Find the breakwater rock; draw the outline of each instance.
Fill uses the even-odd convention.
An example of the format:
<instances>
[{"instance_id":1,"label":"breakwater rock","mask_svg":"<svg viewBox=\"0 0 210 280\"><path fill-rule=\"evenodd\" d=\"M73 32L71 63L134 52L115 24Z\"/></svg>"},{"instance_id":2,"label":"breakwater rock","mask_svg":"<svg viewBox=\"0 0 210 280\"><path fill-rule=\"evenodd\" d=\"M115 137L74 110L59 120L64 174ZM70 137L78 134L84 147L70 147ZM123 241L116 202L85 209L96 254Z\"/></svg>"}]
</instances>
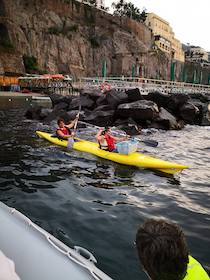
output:
<instances>
[{"instance_id":1,"label":"breakwater rock","mask_svg":"<svg viewBox=\"0 0 210 280\"><path fill-rule=\"evenodd\" d=\"M183 128L185 124L204 125L210 125L210 113L208 109L210 102L210 96L202 94L186 95L187 94L174 93L169 95L165 95L159 92L151 92L147 95L142 95L138 88L125 91L117 91L113 89L104 93L97 90L83 90L78 97L54 95L56 94L49 95L53 103L53 108L49 110L40 107L32 107L26 111L25 116L30 119L36 119L45 122L50 122L61 117L67 122L73 120L78 112L79 106L81 104L80 120L98 126L116 126L132 135L138 134L141 128L154 128L167 130L172 129L179 129Z\"/></svg>"}]
</instances>

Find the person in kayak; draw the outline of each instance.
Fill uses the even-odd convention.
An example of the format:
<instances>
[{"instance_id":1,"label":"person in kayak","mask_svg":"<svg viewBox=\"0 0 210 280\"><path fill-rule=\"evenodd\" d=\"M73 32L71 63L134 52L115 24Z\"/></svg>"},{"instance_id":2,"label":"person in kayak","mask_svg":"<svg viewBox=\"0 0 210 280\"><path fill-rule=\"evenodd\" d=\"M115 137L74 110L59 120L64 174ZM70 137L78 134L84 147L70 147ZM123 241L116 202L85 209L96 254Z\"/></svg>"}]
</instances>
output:
<instances>
[{"instance_id":1,"label":"person in kayak","mask_svg":"<svg viewBox=\"0 0 210 280\"><path fill-rule=\"evenodd\" d=\"M106 127L105 129L100 129L96 136L96 140L97 140L99 144L99 148L106 151L113 152L117 152L116 146L116 142L119 141L125 141L129 139L129 137L128 136L120 137L116 137L111 134L111 130L110 127Z\"/></svg>"},{"instance_id":2,"label":"person in kayak","mask_svg":"<svg viewBox=\"0 0 210 280\"><path fill-rule=\"evenodd\" d=\"M143 267L144 272L146 273L150 280L209 280L209 277L199 262L189 255L189 251L183 231L177 224L164 220L148 219L138 230L136 236L136 244L139 258Z\"/></svg>"},{"instance_id":3,"label":"person in kayak","mask_svg":"<svg viewBox=\"0 0 210 280\"><path fill-rule=\"evenodd\" d=\"M68 140L69 138L73 138L74 136L74 132L71 132L71 128L73 128L78 120L79 116L79 114L77 114L75 119L68 124L65 124L64 119L60 118L59 118L57 122L58 126L57 130L56 131L56 135L61 139Z\"/></svg>"}]
</instances>

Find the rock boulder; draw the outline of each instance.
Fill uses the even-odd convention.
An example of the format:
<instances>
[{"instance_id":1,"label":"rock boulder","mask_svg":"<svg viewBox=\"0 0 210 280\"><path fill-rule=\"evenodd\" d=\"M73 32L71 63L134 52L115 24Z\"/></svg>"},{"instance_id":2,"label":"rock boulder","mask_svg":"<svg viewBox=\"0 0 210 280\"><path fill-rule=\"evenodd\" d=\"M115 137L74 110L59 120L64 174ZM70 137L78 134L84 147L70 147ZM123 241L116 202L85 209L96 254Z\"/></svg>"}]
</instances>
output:
<instances>
[{"instance_id":1,"label":"rock boulder","mask_svg":"<svg viewBox=\"0 0 210 280\"><path fill-rule=\"evenodd\" d=\"M176 118L170 113L165 109L162 106L160 109L159 116L155 121L159 126L159 128L168 130L171 129L176 129L178 128L178 124ZM157 126L156 127L157 129Z\"/></svg>"},{"instance_id":2,"label":"rock boulder","mask_svg":"<svg viewBox=\"0 0 210 280\"><path fill-rule=\"evenodd\" d=\"M85 118L85 121L98 126L108 126L112 124L113 122L114 110L111 110L107 111L93 111L90 115Z\"/></svg>"},{"instance_id":3,"label":"rock boulder","mask_svg":"<svg viewBox=\"0 0 210 280\"><path fill-rule=\"evenodd\" d=\"M137 88L135 89L130 89L126 91L126 93L128 97L128 102L133 102L144 99L140 92L141 91Z\"/></svg>"},{"instance_id":4,"label":"rock boulder","mask_svg":"<svg viewBox=\"0 0 210 280\"><path fill-rule=\"evenodd\" d=\"M186 94L179 93L175 93L170 95L169 96L169 100L167 106L165 106L165 110L166 109L172 113L176 115L179 112L179 108L184 105L188 100L189 102L190 97Z\"/></svg>"},{"instance_id":5,"label":"rock boulder","mask_svg":"<svg viewBox=\"0 0 210 280\"><path fill-rule=\"evenodd\" d=\"M140 100L135 102L122 104L118 106L116 113L116 116L123 119L131 117L129 118L131 118L138 122L138 121L147 120L151 120L155 119L158 115L159 112L158 107L154 102L145 100Z\"/></svg>"},{"instance_id":6,"label":"rock boulder","mask_svg":"<svg viewBox=\"0 0 210 280\"><path fill-rule=\"evenodd\" d=\"M179 115L181 119L185 121L185 123L192 124L194 124L196 120L197 114L198 116L200 111L199 108L190 102L188 102L184 104L179 108Z\"/></svg>"},{"instance_id":7,"label":"rock boulder","mask_svg":"<svg viewBox=\"0 0 210 280\"><path fill-rule=\"evenodd\" d=\"M155 92L149 92L147 96L146 95L145 99L150 100L156 103L160 109L162 107L167 108L168 103L169 101L169 97L170 99L169 95L166 95L159 92L157 91L153 91Z\"/></svg>"},{"instance_id":8,"label":"rock boulder","mask_svg":"<svg viewBox=\"0 0 210 280\"><path fill-rule=\"evenodd\" d=\"M105 94L107 102L107 104L113 107L114 108L116 108L119 104L126 103L128 101L128 97L126 93L123 91L109 90L111 91L107 91Z\"/></svg>"}]
</instances>

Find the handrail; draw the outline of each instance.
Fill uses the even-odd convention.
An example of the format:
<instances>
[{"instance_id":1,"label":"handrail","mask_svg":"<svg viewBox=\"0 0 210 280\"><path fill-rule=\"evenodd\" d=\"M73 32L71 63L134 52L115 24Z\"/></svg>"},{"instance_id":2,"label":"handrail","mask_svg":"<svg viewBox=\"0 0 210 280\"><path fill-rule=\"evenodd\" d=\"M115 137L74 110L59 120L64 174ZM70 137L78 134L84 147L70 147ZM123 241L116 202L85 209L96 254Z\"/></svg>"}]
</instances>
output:
<instances>
[{"instance_id":1,"label":"handrail","mask_svg":"<svg viewBox=\"0 0 210 280\"><path fill-rule=\"evenodd\" d=\"M196 93L200 92L209 93L210 95L210 85L197 84L181 82L161 80L143 78L125 77L121 76L123 77L113 77L101 78L103 77L80 78L79 83L81 88L82 87L94 87L94 88L98 86L100 87L102 83L107 83L113 88L132 88L137 87L146 91L154 89L158 90L159 89L167 93L170 92L178 91L185 92L191 92Z\"/></svg>"}]
</instances>

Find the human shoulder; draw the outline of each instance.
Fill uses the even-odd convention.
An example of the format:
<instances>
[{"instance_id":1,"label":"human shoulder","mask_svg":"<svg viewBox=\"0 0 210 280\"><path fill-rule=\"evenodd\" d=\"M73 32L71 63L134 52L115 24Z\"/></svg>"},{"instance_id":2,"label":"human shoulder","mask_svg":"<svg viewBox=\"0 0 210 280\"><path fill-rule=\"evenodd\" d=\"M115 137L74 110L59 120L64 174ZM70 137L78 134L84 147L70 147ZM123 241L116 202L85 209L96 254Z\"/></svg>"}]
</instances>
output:
<instances>
[{"instance_id":1,"label":"human shoulder","mask_svg":"<svg viewBox=\"0 0 210 280\"><path fill-rule=\"evenodd\" d=\"M187 269L187 274L183 280L208 280L210 279L208 275L200 263L194 258L190 255L189 257L189 261Z\"/></svg>"}]
</instances>

